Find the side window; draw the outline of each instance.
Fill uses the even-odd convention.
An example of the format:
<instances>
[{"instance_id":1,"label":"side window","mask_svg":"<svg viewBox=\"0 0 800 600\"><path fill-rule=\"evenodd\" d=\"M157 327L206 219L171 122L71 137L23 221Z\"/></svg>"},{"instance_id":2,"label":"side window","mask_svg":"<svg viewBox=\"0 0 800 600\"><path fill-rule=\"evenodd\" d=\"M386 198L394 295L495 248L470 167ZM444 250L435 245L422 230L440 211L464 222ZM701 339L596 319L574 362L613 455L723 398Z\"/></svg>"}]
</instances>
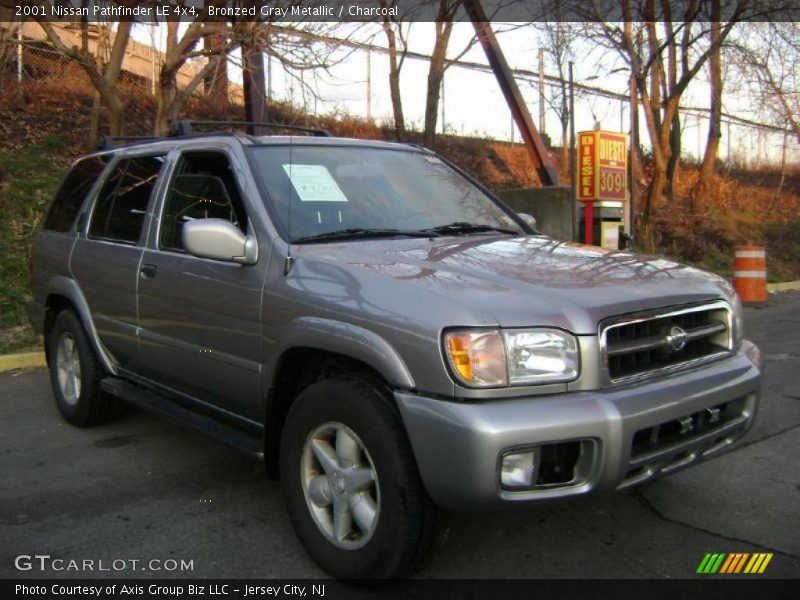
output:
<instances>
[{"instance_id":1,"label":"side window","mask_svg":"<svg viewBox=\"0 0 800 600\"><path fill-rule=\"evenodd\" d=\"M95 183L109 161L108 156L96 156L84 159L75 164L66 177L57 192L43 225L44 229L60 232L70 231L89 191Z\"/></svg>"},{"instance_id":2,"label":"side window","mask_svg":"<svg viewBox=\"0 0 800 600\"><path fill-rule=\"evenodd\" d=\"M168 189L162 215L159 244L161 248L178 251L184 251L182 235L183 225L191 220L209 218L225 219L237 226L244 233L247 229L247 217L231 164L227 156L220 152L187 152L181 156Z\"/></svg>"},{"instance_id":3,"label":"side window","mask_svg":"<svg viewBox=\"0 0 800 600\"><path fill-rule=\"evenodd\" d=\"M130 243L136 243L139 239L148 204L164 160L164 156L147 156L120 161L114 168L99 193L93 213L89 231L90 237Z\"/></svg>"}]
</instances>

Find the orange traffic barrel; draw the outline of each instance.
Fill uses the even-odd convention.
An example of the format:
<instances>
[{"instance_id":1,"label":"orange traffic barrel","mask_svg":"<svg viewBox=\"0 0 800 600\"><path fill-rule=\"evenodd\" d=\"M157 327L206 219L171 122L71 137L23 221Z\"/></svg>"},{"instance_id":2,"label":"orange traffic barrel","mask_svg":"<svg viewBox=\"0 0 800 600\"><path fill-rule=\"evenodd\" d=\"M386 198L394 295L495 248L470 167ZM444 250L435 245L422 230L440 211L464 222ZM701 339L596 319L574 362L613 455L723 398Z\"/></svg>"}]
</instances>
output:
<instances>
[{"instance_id":1,"label":"orange traffic barrel","mask_svg":"<svg viewBox=\"0 0 800 600\"><path fill-rule=\"evenodd\" d=\"M757 303L766 302L768 297L766 283L766 252L763 247L747 244L736 248L735 254L734 267L733 285L739 296L743 302Z\"/></svg>"}]
</instances>

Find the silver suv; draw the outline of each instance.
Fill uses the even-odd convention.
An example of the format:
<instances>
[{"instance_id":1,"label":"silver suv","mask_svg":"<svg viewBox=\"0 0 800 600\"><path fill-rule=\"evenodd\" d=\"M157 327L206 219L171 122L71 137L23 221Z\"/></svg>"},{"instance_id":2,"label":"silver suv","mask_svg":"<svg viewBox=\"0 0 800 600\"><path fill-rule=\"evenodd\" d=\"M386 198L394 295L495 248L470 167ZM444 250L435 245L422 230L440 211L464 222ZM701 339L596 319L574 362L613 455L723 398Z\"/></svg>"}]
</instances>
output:
<instances>
[{"instance_id":1,"label":"silver suv","mask_svg":"<svg viewBox=\"0 0 800 600\"><path fill-rule=\"evenodd\" d=\"M319 565L337 577L391 577L410 573L422 563L433 536L436 506L450 510L492 509L577 496L603 489L623 490L689 466L729 448L751 425L756 413L763 362L758 348L742 338L741 307L730 285L720 277L662 259L600 249L544 237L469 176L434 153L416 146L308 135L189 134L185 125L178 135L97 152L77 161L65 178L33 246L31 322L44 335L55 400L65 419L76 426L95 425L116 415L122 400L194 427L263 459L270 475L281 478L290 517L303 544Z\"/></svg>"}]
</instances>

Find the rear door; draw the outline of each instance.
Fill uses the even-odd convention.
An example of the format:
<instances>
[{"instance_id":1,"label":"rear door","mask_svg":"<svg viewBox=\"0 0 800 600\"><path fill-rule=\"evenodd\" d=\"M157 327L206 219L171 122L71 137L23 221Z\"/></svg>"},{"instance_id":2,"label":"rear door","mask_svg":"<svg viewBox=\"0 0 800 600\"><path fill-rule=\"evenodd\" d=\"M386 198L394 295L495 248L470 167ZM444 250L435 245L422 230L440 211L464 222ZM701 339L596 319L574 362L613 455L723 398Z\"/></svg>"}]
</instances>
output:
<instances>
[{"instance_id":1,"label":"rear door","mask_svg":"<svg viewBox=\"0 0 800 600\"><path fill-rule=\"evenodd\" d=\"M135 369L139 374L218 407L255 420L263 417L260 388L261 360L261 333L260 310L262 291L269 259L268 248L260 247L258 262L254 266L195 257L184 249L182 237L183 224L195 219L216 218L228 220L245 232L255 233L237 178L238 173L229 154L222 150L185 151L179 154L160 208L159 226L143 256L139 277L140 338L141 353ZM213 186L202 184L208 177L217 180ZM209 194L211 188L225 192Z\"/></svg>"},{"instance_id":2,"label":"rear door","mask_svg":"<svg viewBox=\"0 0 800 600\"><path fill-rule=\"evenodd\" d=\"M75 245L71 259L71 269L88 303L101 342L122 367L126 367L138 355L137 320L137 281L145 234L145 220L165 159L165 154L151 154L119 159L111 168L98 193L87 224Z\"/></svg>"}]
</instances>

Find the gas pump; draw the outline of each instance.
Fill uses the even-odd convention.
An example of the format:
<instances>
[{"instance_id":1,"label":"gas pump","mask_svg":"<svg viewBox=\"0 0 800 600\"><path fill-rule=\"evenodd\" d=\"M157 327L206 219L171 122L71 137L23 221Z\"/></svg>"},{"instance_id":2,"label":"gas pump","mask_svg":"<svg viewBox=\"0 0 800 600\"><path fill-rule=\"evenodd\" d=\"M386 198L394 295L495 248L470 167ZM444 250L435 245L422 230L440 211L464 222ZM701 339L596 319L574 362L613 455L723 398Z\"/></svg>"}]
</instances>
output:
<instances>
[{"instance_id":1,"label":"gas pump","mask_svg":"<svg viewBox=\"0 0 800 600\"><path fill-rule=\"evenodd\" d=\"M627 135L609 131L587 131L578 133L577 189L578 209L578 241L591 245L597 245L610 249L619 249L622 240L621 231L625 227L627 194Z\"/></svg>"}]
</instances>

